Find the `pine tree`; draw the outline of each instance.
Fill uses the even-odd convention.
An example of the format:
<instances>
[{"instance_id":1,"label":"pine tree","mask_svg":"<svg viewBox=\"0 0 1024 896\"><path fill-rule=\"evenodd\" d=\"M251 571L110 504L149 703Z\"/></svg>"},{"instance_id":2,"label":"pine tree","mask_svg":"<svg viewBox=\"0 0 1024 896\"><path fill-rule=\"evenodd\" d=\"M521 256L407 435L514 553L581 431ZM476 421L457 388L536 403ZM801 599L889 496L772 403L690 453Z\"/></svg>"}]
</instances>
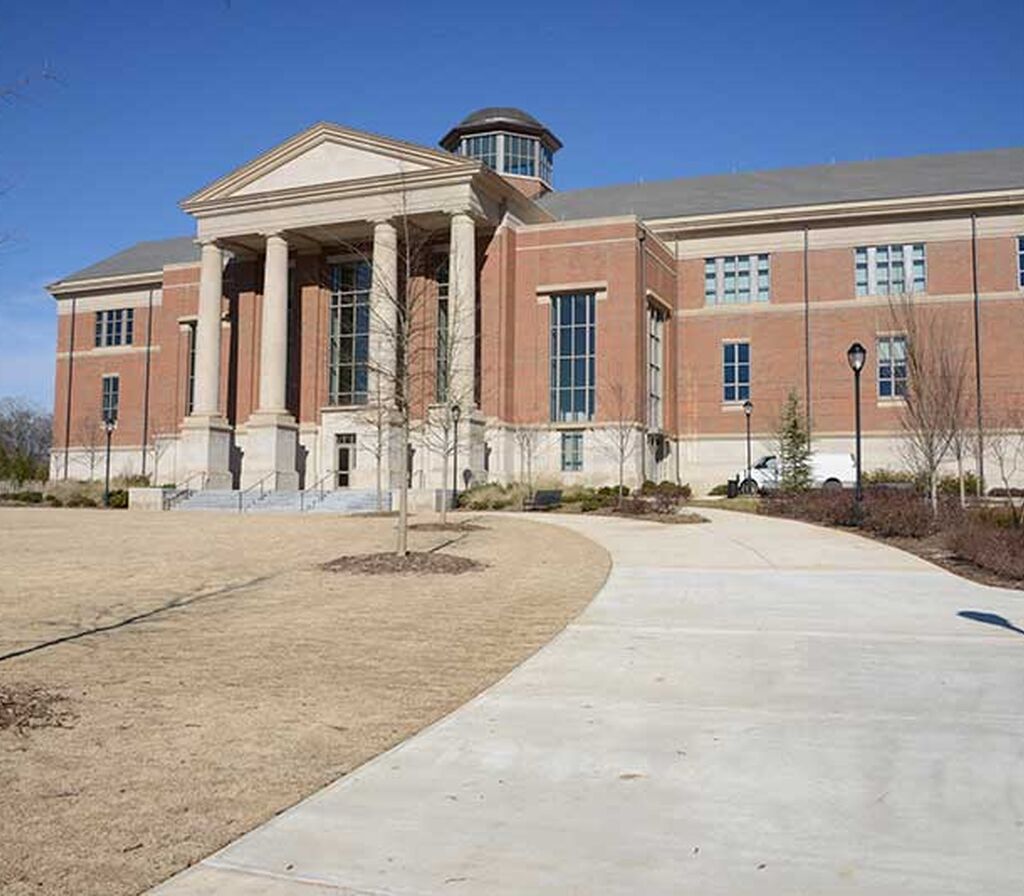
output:
<instances>
[{"instance_id":1,"label":"pine tree","mask_svg":"<svg viewBox=\"0 0 1024 896\"><path fill-rule=\"evenodd\" d=\"M802 491L808 489L812 483L810 438L800 400L795 390L791 390L781 413L777 435L778 443L778 460L780 480L780 488L785 491Z\"/></svg>"}]
</instances>

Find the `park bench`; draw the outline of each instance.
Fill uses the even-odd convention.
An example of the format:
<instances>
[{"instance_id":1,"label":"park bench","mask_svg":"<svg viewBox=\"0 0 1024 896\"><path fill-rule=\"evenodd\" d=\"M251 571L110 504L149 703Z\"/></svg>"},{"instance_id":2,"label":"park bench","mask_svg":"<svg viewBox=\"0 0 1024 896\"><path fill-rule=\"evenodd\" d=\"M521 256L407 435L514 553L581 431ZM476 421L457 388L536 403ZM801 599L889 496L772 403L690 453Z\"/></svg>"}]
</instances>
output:
<instances>
[{"instance_id":1,"label":"park bench","mask_svg":"<svg viewBox=\"0 0 1024 896\"><path fill-rule=\"evenodd\" d=\"M557 507L561 505L562 494L561 490L537 490L533 495L524 502L524 510L545 510Z\"/></svg>"}]
</instances>

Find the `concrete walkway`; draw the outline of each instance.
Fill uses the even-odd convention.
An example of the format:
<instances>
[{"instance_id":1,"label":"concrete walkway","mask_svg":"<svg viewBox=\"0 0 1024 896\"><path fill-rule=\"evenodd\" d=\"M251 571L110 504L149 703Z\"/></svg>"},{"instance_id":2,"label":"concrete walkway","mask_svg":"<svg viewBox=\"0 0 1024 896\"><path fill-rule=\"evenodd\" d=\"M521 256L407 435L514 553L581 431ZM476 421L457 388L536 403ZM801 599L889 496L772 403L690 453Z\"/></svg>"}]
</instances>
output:
<instances>
[{"instance_id":1,"label":"concrete walkway","mask_svg":"<svg viewBox=\"0 0 1024 896\"><path fill-rule=\"evenodd\" d=\"M358 896L638 894L1018 894L1024 891L1024 633L957 616L962 610L998 614L1024 630L1024 593L976 586L899 552L850 535L790 522L710 510L711 525L678 526L569 516L544 519L577 530L608 547L615 565L606 587L572 626L498 685L438 723L153 891L162 895Z\"/></svg>"}]
</instances>

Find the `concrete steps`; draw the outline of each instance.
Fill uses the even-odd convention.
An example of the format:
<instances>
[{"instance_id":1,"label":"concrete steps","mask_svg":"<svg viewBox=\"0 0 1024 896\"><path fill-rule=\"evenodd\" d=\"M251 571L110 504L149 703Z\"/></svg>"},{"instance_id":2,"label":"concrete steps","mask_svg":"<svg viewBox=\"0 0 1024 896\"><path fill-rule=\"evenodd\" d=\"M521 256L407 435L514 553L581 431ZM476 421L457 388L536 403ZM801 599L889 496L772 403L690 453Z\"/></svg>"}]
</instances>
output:
<instances>
[{"instance_id":1,"label":"concrete steps","mask_svg":"<svg viewBox=\"0 0 1024 896\"><path fill-rule=\"evenodd\" d=\"M377 511L377 494L375 489L339 489L324 492L322 499L319 493L292 491L267 491L262 496L257 493L245 493L241 512L260 513L296 513L305 512L350 514ZM178 501L172 506L172 510L239 512L239 492L235 490L203 490L194 492ZM383 492L382 505L385 510L391 510L391 492Z\"/></svg>"}]
</instances>

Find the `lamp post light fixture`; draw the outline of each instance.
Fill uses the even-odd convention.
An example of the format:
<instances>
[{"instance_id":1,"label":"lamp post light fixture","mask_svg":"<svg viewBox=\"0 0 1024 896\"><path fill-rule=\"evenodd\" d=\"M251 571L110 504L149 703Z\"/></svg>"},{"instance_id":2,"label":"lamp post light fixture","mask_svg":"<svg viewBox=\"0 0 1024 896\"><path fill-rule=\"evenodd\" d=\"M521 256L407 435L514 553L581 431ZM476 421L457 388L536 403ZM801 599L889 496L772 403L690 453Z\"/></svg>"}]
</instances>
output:
<instances>
[{"instance_id":1,"label":"lamp post light fixture","mask_svg":"<svg viewBox=\"0 0 1024 896\"><path fill-rule=\"evenodd\" d=\"M111 447L112 435L117 425L116 415L108 414L104 416L103 422L106 438L105 469L105 475L104 498L103 503L105 507L109 508L110 504L110 475Z\"/></svg>"},{"instance_id":2,"label":"lamp post light fixture","mask_svg":"<svg viewBox=\"0 0 1024 896\"><path fill-rule=\"evenodd\" d=\"M458 492L458 426L461 414L461 407L457 404L453 404L450 410L453 423L453 442L452 483L453 496L452 503L453 509L457 506Z\"/></svg>"},{"instance_id":3,"label":"lamp post light fixture","mask_svg":"<svg viewBox=\"0 0 1024 896\"><path fill-rule=\"evenodd\" d=\"M855 341L847 350L847 360L854 374L855 416L855 461L856 475L855 500L860 503L863 497L862 486L861 418L860 383L860 376L866 360L867 352L863 345Z\"/></svg>"},{"instance_id":4,"label":"lamp post light fixture","mask_svg":"<svg viewBox=\"0 0 1024 896\"><path fill-rule=\"evenodd\" d=\"M746 420L746 478L744 484L744 489L745 493L749 493L752 487L752 465L751 442L751 417L753 409L753 403L749 399L744 402L743 407Z\"/></svg>"}]
</instances>

